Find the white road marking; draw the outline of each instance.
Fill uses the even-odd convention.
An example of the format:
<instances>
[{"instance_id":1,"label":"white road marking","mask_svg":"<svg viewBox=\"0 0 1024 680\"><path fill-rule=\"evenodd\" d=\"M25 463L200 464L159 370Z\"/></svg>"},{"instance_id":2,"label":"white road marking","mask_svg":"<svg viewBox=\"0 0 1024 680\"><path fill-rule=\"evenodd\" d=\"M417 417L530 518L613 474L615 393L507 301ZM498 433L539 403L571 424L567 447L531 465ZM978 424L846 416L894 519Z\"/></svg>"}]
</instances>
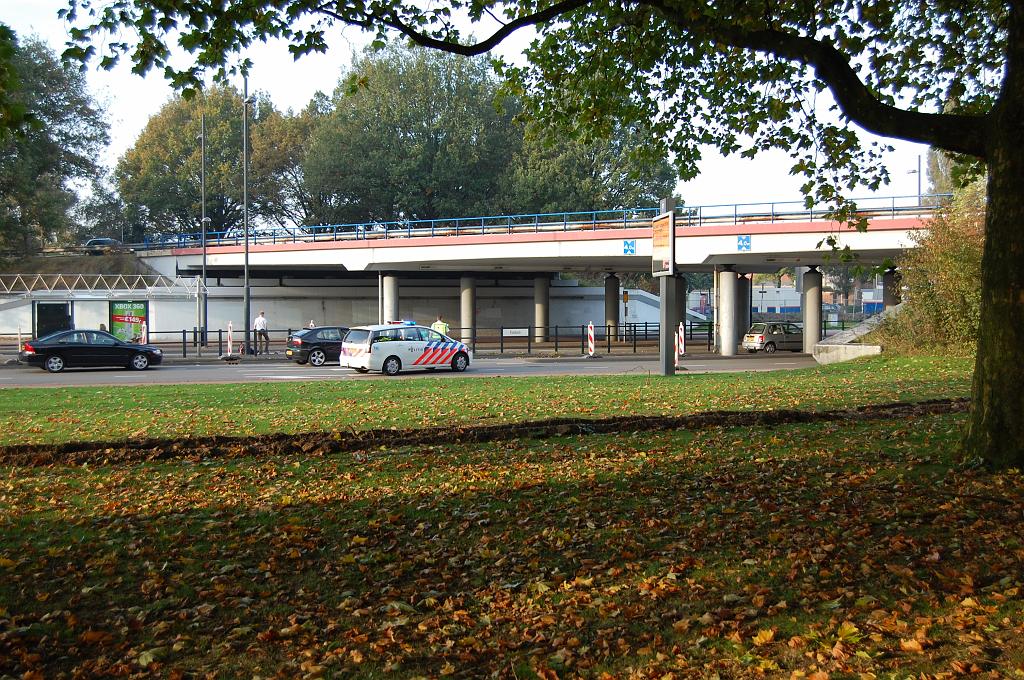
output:
<instances>
[{"instance_id":1,"label":"white road marking","mask_svg":"<svg viewBox=\"0 0 1024 680\"><path fill-rule=\"evenodd\" d=\"M335 377L337 376L319 373L310 373L298 375L287 375L263 373L244 373L243 375L248 378L260 379L289 380L301 380L311 378L316 378Z\"/></svg>"}]
</instances>

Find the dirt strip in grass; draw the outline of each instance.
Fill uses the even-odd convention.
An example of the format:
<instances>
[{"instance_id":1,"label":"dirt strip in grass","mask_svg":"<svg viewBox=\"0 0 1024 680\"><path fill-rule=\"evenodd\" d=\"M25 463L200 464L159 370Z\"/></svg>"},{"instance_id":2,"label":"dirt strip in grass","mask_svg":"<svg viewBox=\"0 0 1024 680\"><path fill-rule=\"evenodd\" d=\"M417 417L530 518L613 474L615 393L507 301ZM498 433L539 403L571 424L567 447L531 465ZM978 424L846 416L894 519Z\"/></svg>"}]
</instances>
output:
<instances>
[{"instance_id":1,"label":"dirt strip in grass","mask_svg":"<svg viewBox=\"0 0 1024 680\"><path fill-rule=\"evenodd\" d=\"M319 455L378 448L497 441L525 438L533 439L574 434L703 429L711 427L762 427L786 424L824 422L849 422L965 411L970 403L966 397L906 403L877 404L821 411L806 411L787 409L736 412L720 411L678 416L625 416L606 418L566 418L494 425L484 425L290 434L280 433L267 435L194 437L181 440L156 439L152 440L18 445L0 447L0 463L22 466L93 463L110 464L122 462L179 459L203 460L208 458L306 454Z\"/></svg>"}]
</instances>

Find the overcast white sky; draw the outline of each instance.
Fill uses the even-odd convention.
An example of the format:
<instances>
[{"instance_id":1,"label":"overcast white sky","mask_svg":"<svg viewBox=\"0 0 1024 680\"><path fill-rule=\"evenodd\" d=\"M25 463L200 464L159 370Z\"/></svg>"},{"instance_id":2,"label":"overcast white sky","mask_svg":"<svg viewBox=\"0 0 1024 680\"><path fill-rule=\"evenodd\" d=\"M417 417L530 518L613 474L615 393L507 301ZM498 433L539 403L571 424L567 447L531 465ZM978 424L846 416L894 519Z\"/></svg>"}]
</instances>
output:
<instances>
[{"instance_id":1,"label":"overcast white sky","mask_svg":"<svg viewBox=\"0 0 1024 680\"><path fill-rule=\"evenodd\" d=\"M679 191L688 205L703 205L802 200L799 188L804 179L789 176L790 158L781 151L764 153L753 160L723 157L709 149L701 166L701 176L680 186ZM341 69L349 63L352 54L365 44L364 35L352 28L340 33L328 54L307 56L295 63L282 43L257 46L247 53L254 63L249 82L251 90L267 91L279 108L300 110L318 90L330 93L337 82ZM129 65L123 64L109 73L92 67L87 75L94 96L106 105L111 126L112 144L105 160L112 165L121 154L133 144L148 120L172 94L161 74L154 73L144 78L131 74ZM66 26L57 17L57 10L67 4L61 0L0 0L0 20L13 28L19 36L38 35L60 53L67 36ZM926 155L928 147L898 141L889 143L895 148L887 160L892 183L876 194L882 196L916 196L918 189L917 165L919 155ZM927 176L922 179L922 190L928 192ZM869 196L869 192L861 192L856 197Z\"/></svg>"}]
</instances>

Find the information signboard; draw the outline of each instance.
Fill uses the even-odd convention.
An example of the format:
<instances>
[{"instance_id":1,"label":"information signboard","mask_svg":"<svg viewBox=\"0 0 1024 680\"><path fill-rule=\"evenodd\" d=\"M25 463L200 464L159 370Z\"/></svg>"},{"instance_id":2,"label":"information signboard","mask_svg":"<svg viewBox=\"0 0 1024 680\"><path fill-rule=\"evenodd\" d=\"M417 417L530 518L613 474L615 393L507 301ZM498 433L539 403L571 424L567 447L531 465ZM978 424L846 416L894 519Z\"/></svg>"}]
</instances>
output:
<instances>
[{"instance_id":1,"label":"information signboard","mask_svg":"<svg viewBox=\"0 0 1024 680\"><path fill-rule=\"evenodd\" d=\"M111 301L109 304L110 332L123 341L130 342L137 338L141 338L143 334L143 326L148 323L148 301Z\"/></svg>"},{"instance_id":2,"label":"information signboard","mask_svg":"<svg viewBox=\"0 0 1024 680\"><path fill-rule=\"evenodd\" d=\"M652 273L654 277L665 276L673 276L675 272L675 212L667 212L656 217L652 222Z\"/></svg>"}]
</instances>

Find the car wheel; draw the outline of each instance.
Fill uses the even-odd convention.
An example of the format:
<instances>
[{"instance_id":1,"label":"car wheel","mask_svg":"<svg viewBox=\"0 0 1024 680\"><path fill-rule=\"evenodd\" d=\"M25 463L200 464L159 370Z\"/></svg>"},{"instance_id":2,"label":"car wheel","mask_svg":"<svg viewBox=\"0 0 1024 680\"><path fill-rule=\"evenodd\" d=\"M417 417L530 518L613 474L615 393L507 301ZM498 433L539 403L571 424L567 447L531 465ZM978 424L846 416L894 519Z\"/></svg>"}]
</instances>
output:
<instances>
[{"instance_id":1,"label":"car wheel","mask_svg":"<svg viewBox=\"0 0 1024 680\"><path fill-rule=\"evenodd\" d=\"M65 362L61 356L57 355L49 355L45 361L44 366L47 371L53 373L57 373L63 371L65 367Z\"/></svg>"},{"instance_id":2,"label":"car wheel","mask_svg":"<svg viewBox=\"0 0 1024 680\"><path fill-rule=\"evenodd\" d=\"M764 347L764 351L769 354L774 354L777 349L774 343L768 342Z\"/></svg>"},{"instance_id":3,"label":"car wheel","mask_svg":"<svg viewBox=\"0 0 1024 680\"><path fill-rule=\"evenodd\" d=\"M389 376L397 375L401 369L401 362L399 358L394 356L390 356L382 363L382 373Z\"/></svg>"},{"instance_id":4,"label":"car wheel","mask_svg":"<svg viewBox=\"0 0 1024 680\"><path fill-rule=\"evenodd\" d=\"M321 349L316 349L310 352L308 361L310 365L317 367L323 366L326 362L327 359L325 354Z\"/></svg>"},{"instance_id":5,"label":"car wheel","mask_svg":"<svg viewBox=\"0 0 1024 680\"><path fill-rule=\"evenodd\" d=\"M460 352L455 355L451 363L451 367L454 372L460 372L465 371L469 363L468 356L464 353Z\"/></svg>"},{"instance_id":6,"label":"car wheel","mask_svg":"<svg viewBox=\"0 0 1024 680\"><path fill-rule=\"evenodd\" d=\"M353 370L355 370L359 373L364 374L369 372L369 369L361 367L357 367Z\"/></svg>"},{"instance_id":7,"label":"car wheel","mask_svg":"<svg viewBox=\"0 0 1024 680\"><path fill-rule=\"evenodd\" d=\"M138 353L132 356L129 366L132 369L140 371L147 369L150 363L148 356L142 353Z\"/></svg>"}]
</instances>

